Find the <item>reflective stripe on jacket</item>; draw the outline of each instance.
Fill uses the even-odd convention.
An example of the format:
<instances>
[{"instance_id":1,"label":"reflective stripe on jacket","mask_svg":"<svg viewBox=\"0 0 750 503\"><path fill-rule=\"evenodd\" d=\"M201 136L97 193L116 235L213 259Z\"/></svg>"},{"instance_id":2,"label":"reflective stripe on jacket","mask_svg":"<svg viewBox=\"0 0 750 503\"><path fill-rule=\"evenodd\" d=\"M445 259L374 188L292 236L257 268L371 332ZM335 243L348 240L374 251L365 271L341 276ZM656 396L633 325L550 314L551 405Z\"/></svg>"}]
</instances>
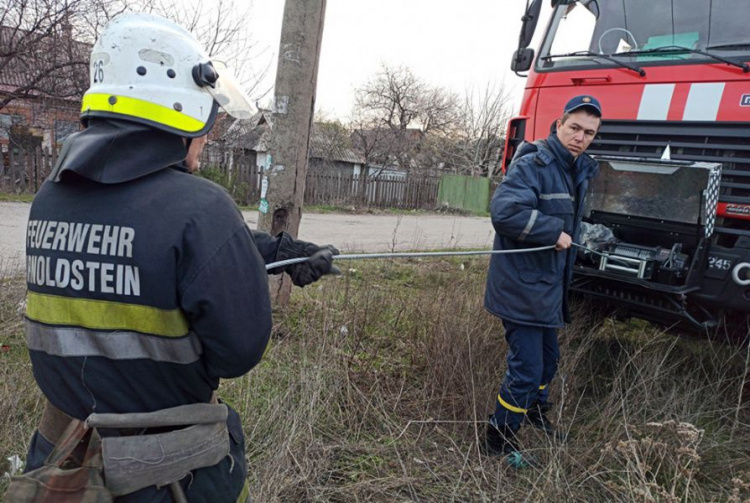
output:
<instances>
[{"instance_id":1,"label":"reflective stripe on jacket","mask_svg":"<svg viewBox=\"0 0 750 503\"><path fill-rule=\"evenodd\" d=\"M545 141L522 145L508 170L507 176L494 193L490 206L491 219L495 232L494 250L521 249L555 244L563 231L577 240L588 182L598 171L598 164L585 154L575 159L560 143L554 132ZM568 319L566 293L572 273L575 249L562 252L550 251L515 254L495 255L491 257L485 296L485 308L494 315L515 323L546 327L561 327Z\"/></svg>"}]
</instances>

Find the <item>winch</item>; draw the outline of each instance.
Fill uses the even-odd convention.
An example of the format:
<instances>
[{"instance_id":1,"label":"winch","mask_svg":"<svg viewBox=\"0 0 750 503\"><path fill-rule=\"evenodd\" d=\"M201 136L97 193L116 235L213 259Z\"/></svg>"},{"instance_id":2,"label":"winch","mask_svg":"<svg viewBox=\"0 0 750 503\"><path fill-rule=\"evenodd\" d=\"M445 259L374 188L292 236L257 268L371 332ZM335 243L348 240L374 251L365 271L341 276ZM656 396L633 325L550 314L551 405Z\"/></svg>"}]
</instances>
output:
<instances>
[{"instance_id":1,"label":"winch","mask_svg":"<svg viewBox=\"0 0 750 503\"><path fill-rule=\"evenodd\" d=\"M689 256L681 252L682 248L682 243L675 243L670 250L659 246L651 247L628 243L612 243L605 246L601 251L599 266L599 270L606 271L613 271L632 275L640 279L651 280L656 280L661 283L674 284L678 278L682 278L687 269Z\"/></svg>"}]
</instances>

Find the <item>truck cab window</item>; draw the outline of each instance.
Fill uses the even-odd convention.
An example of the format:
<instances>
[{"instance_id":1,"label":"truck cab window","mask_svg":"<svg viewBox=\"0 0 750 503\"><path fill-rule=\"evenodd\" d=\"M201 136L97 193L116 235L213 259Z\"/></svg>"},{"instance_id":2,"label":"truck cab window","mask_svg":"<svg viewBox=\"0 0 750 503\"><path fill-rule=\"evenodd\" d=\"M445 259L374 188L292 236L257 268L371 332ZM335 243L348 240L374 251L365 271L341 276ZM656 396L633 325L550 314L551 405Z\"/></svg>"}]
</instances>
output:
<instances>
[{"instance_id":1,"label":"truck cab window","mask_svg":"<svg viewBox=\"0 0 750 503\"><path fill-rule=\"evenodd\" d=\"M677 2L655 2L651 0L624 0L616 2L598 1L600 12L598 18L581 3L565 6L559 6L553 14L537 63L537 71L578 66L600 67L617 66L612 62L597 58L595 54L615 55L619 60L644 67L651 63L660 64L685 61L703 61L710 58L704 55L689 52L671 53L658 50L676 46L694 50L707 51L726 58L738 58L744 55L750 55L750 33L743 24L746 20L732 13L741 12L746 8L746 0L681 0ZM548 57L581 51L594 54L555 58Z\"/></svg>"},{"instance_id":2,"label":"truck cab window","mask_svg":"<svg viewBox=\"0 0 750 503\"><path fill-rule=\"evenodd\" d=\"M596 24L596 19L592 13L578 4L572 4L565 9L561 9L564 13L559 20L556 35L552 40L551 54L564 54L579 51L588 50L594 31Z\"/></svg>"}]
</instances>

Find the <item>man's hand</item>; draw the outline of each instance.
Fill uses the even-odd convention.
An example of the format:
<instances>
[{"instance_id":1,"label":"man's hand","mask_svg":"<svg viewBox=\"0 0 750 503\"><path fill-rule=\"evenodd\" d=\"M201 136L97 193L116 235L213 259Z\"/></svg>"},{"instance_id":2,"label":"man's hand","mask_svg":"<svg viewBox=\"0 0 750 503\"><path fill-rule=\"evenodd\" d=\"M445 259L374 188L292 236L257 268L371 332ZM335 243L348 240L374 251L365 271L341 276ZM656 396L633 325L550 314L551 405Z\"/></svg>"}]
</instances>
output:
<instances>
[{"instance_id":1,"label":"man's hand","mask_svg":"<svg viewBox=\"0 0 750 503\"><path fill-rule=\"evenodd\" d=\"M341 274L340 270L333 264L333 256L339 254L339 250L331 245L325 245L312 255L308 261L290 265L286 267L286 271L290 276L294 285L303 287L318 280L322 276L328 274Z\"/></svg>"},{"instance_id":2,"label":"man's hand","mask_svg":"<svg viewBox=\"0 0 750 503\"><path fill-rule=\"evenodd\" d=\"M291 278L294 285L303 287L319 279L325 274L340 274L340 270L333 264L333 257L339 254L339 250L331 245L319 246L313 243L294 239L288 234L283 234L277 255L277 261L302 257L311 257L307 261L289 265L280 270L274 269L273 273L286 272Z\"/></svg>"},{"instance_id":3,"label":"man's hand","mask_svg":"<svg viewBox=\"0 0 750 503\"><path fill-rule=\"evenodd\" d=\"M572 240L571 236L564 232L562 232L558 238L557 242L555 245L555 250L560 251L568 249L572 246Z\"/></svg>"}]
</instances>

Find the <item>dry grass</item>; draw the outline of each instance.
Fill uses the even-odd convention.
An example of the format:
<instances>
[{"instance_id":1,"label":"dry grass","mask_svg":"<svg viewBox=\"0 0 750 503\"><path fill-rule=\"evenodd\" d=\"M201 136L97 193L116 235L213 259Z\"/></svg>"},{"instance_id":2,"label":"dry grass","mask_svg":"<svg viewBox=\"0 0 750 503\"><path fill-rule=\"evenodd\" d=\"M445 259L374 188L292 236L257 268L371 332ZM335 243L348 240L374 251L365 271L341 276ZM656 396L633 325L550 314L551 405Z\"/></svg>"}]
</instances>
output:
<instances>
[{"instance_id":1,"label":"dry grass","mask_svg":"<svg viewBox=\"0 0 750 503\"><path fill-rule=\"evenodd\" d=\"M23 325L21 314L23 310L22 303L25 298L25 287L24 278L0 259L0 495L4 492L7 482L2 475L8 470L9 464L7 458L15 453L25 458L26 446L42 410L42 396L37 387L33 377L23 334Z\"/></svg>"},{"instance_id":2,"label":"dry grass","mask_svg":"<svg viewBox=\"0 0 750 503\"><path fill-rule=\"evenodd\" d=\"M532 429L523 429L519 438L542 462L540 468L514 471L498 461L481 457L476 449L503 373L505 352L500 323L481 308L487 260L433 260L350 262L351 271L295 292L288 310L276 314L275 340L264 362L244 378L223 382L220 393L244 418L253 499L260 502L457 501L539 501L744 502L750 500L750 413L739 399L747 370L746 350L701 340L677 338L642 322L601 321L581 308L574 323L560 334L562 358L559 376L551 386L551 398L557 404L552 417L571 434L568 444L554 444ZM0 299L0 343L12 348L2 353L0 392L0 459L23 451L39 412L39 394L34 385L15 307L23 297L22 279L4 283Z\"/></svg>"}]
</instances>

